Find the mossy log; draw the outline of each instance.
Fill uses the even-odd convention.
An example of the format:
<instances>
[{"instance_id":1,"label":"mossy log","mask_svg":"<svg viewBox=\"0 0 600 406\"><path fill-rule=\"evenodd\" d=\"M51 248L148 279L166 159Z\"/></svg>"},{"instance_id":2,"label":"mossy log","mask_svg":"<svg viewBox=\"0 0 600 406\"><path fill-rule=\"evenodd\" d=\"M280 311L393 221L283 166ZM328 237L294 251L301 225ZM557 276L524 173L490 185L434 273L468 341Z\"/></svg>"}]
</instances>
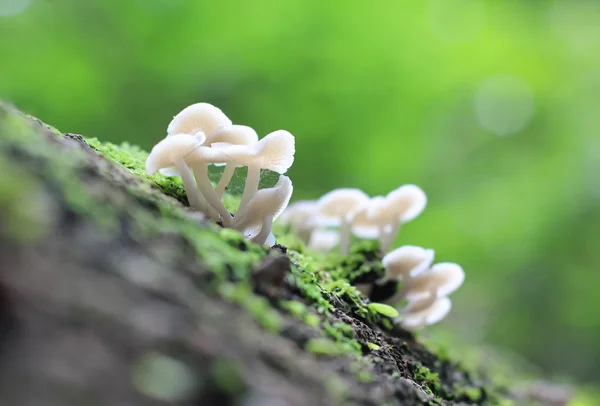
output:
<instances>
[{"instance_id":1,"label":"mossy log","mask_svg":"<svg viewBox=\"0 0 600 406\"><path fill-rule=\"evenodd\" d=\"M509 393L457 364L433 354L384 316L372 313L365 298L348 282L347 266L354 270L377 266L377 253L360 249L331 268L326 259L313 257L288 235L280 240L290 242L289 248L264 249L247 242L237 233L200 218L190 218L181 186L171 179L143 175L144 152L128 145L119 147L60 132L6 105L0 105L0 405L80 406L85 405L409 405L508 404Z\"/></svg>"}]
</instances>

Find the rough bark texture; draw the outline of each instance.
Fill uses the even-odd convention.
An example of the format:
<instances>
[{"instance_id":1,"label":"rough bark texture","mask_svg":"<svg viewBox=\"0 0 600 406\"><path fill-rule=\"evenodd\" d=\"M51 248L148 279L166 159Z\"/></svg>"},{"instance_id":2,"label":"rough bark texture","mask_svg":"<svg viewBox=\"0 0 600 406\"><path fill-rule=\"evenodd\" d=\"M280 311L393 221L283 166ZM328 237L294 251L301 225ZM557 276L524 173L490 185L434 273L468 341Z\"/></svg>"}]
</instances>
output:
<instances>
[{"instance_id":1,"label":"rough bark texture","mask_svg":"<svg viewBox=\"0 0 600 406\"><path fill-rule=\"evenodd\" d=\"M184 197L177 190L168 190L103 157L79 136L59 133L36 120L0 104L0 350L0 405L39 405L51 406L110 405L344 405L497 404L500 400L497 390L492 396L489 384L458 366L427 351L408 334L360 312L342 292L321 290L332 308L321 311L299 279L309 272L295 254L282 248L269 253L224 233L203 220L193 222L185 218ZM327 346L321 337L340 333L358 343L358 354ZM252 288L250 299L236 300L226 291L247 280ZM308 309L302 319L285 310L282 301L302 303ZM260 307L266 303L277 314L277 325L271 329Z\"/></svg>"}]
</instances>

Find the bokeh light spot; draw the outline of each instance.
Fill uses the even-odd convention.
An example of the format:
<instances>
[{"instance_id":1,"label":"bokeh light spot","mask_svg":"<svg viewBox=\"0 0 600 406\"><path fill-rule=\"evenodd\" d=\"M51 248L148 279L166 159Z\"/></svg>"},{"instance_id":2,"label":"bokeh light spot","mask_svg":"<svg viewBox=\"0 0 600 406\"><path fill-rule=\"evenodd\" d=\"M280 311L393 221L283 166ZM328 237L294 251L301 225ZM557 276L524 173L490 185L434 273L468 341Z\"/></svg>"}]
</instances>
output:
<instances>
[{"instance_id":1,"label":"bokeh light spot","mask_svg":"<svg viewBox=\"0 0 600 406\"><path fill-rule=\"evenodd\" d=\"M497 135L503 136L516 133L525 127L531 119L535 110L533 94L528 85L521 80L515 77L507 75L501 75L489 78L482 82L475 94L475 108L478 120L481 126Z\"/></svg>"},{"instance_id":2,"label":"bokeh light spot","mask_svg":"<svg viewBox=\"0 0 600 406\"><path fill-rule=\"evenodd\" d=\"M190 397L198 388L200 381L190 368L182 362L170 357L157 353L152 352L144 355L137 361L133 371L133 381L135 386L138 391L151 398L163 401L171 402L188 400Z\"/></svg>"},{"instance_id":3,"label":"bokeh light spot","mask_svg":"<svg viewBox=\"0 0 600 406\"><path fill-rule=\"evenodd\" d=\"M33 0L0 0L0 17L7 17L16 15L21 13L25 11L33 2Z\"/></svg>"}]
</instances>

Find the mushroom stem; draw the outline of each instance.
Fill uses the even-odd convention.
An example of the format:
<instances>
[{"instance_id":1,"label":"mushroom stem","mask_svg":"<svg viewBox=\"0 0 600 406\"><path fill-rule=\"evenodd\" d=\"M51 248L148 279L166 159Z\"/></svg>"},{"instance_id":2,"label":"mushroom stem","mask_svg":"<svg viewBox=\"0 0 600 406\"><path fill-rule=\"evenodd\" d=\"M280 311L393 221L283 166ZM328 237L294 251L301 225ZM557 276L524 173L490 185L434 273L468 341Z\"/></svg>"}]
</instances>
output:
<instances>
[{"instance_id":1,"label":"mushroom stem","mask_svg":"<svg viewBox=\"0 0 600 406\"><path fill-rule=\"evenodd\" d=\"M382 252L387 252L393 243L399 231L400 227L400 222L396 221L387 231L383 229L380 235L380 248Z\"/></svg>"},{"instance_id":2,"label":"mushroom stem","mask_svg":"<svg viewBox=\"0 0 600 406\"><path fill-rule=\"evenodd\" d=\"M249 202L256 193L258 189L260 178L260 167L249 166L248 169L244 190L242 195L240 204L236 213L235 217L240 219L244 216L246 208Z\"/></svg>"},{"instance_id":3,"label":"mushroom stem","mask_svg":"<svg viewBox=\"0 0 600 406\"><path fill-rule=\"evenodd\" d=\"M271 232L273 221L273 215L267 215L263 220L261 230L256 236L252 238L252 242L262 245L265 243Z\"/></svg>"},{"instance_id":4,"label":"mushroom stem","mask_svg":"<svg viewBox=\"0 0 600 406\"><path fill-rule=\"evenodd\" d=\"M216 193L208 176L207 164L203 164L195 167L194 170L194 174L200 191L206 199L210 206L216 210L221 215L224 227L230 228L232 225L233 219L231 215L224 206Z\"/></svg>"},{"instance_id":5,"label":"mushroom stem","mask_svg":"<svg viewBox=\"0 0 600 406\"><path fill-rule=\"evenodd\" d=\"M202 196L196 187L196 183L191 169L187 165L183 159L180 159L175 162L176 167L183 182L187 195L190 207L197 210L206 210Z\"/></svg>"},{"instance_id":6,"label":"mushroom stem","mask_svg":"<svg viewBox=\"0 0 600 406\"><path fill-rule=\"evenodd\" d=\"M351 223L346 216L341 218L341 222L339 230L340 234L340 243L339 241L340 249L340 255L346 255L349 253L350 245Z\"/></svg>"},{"instance_id":7,"label":"mushroom stem","mask_svg":"<svg viewBox=\"0 0 600 406\"><path fill-rule=\"evenodd\" d=\"M224 193L234 174L237 165L231 163L227 163L224 169L218 184L216 188L216 193L219 198L222 198Z\"/></svg>"}]
</instances>

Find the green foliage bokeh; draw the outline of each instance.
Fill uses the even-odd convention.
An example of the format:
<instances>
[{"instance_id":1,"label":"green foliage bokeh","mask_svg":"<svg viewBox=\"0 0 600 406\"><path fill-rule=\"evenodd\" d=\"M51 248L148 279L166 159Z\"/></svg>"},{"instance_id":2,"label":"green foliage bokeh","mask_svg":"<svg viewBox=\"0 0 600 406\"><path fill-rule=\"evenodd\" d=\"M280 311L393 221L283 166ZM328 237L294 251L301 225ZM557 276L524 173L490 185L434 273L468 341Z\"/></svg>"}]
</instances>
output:
<instances>
[{"instance_id":1,"label":"green foliage bokeh","mask_svg":"<svg viewBox=\"0 0 600 406\"><path fill-rule=\"evenodd\" d=\"M295 185L295 199L314 198L336 187L359 187L372 195L383 194L404 183L417 183L427 192L430 201L425 214L403 228L396 244L408 243L435 248L438 260L462 263L468 276L465 286L454 295L454 309L445 324L473 343L484 341L515 350L550 371L573 374L587 380L600 380L600 294L600 113L600 3L593 1L531 1L527 2L460 0L396 1L291 1L91 0L1 0L0 5L0 96L66 132L76 132L110 141L127 141L149 148L164 135L170 118L186 105L207 100L223 109L236 123L251 125L262 135L282 127L294 133L297 141L296 161L289 174Z\"/></svg>"}]
</instances>

